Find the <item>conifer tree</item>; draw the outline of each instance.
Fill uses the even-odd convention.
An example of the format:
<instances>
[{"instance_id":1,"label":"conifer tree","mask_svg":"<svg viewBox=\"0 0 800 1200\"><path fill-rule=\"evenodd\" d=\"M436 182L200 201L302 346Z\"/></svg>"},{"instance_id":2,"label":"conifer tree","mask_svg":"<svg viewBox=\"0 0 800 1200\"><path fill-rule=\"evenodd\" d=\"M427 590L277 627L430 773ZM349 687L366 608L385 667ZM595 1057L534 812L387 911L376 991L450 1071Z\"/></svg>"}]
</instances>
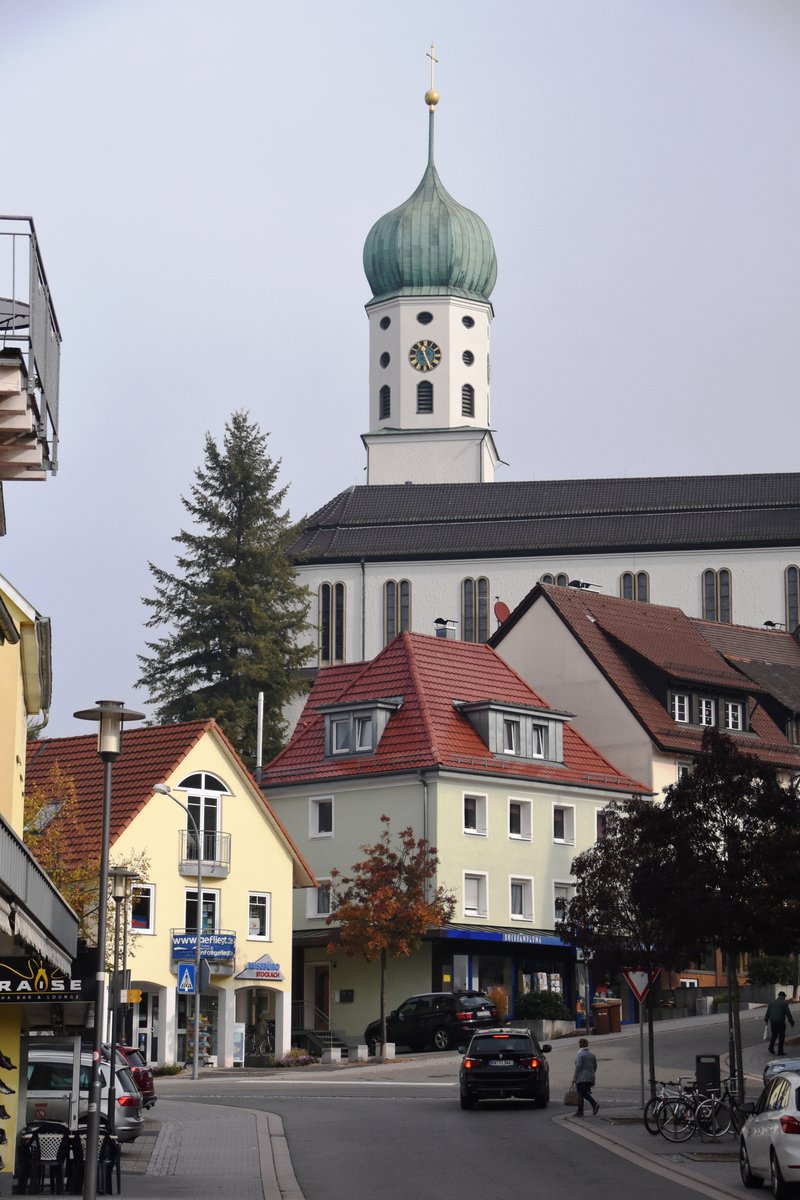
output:
<instances>
[{"instance_id":1,"label":"conifer tree","mask_svg":"<svg viewBox=\"0 0 800 1200\"><path fill-rule=\"evenodd\" d=\"M302 686L298 672L310 656L307 591L297 583L294 570L284 551L296 532L283 506L288 488L276 486L281 461L269 458L266 436L244 410L235 412L226 425L221 448L207 433L203 465L197 469L189 497L181 500L195 528L181 531L172 539L181 547L173 572L148 564L155 583L155 597L143 599L151 614L145 627L167 629L160 639L146 643L148 653L139 656L141 674L137 685L146 690L160 723L214 717L250 767L255 763L258 693L264 692L264 757L267 762L282 747L285 731L281 708Z\"/></svg>"}]
</instances>

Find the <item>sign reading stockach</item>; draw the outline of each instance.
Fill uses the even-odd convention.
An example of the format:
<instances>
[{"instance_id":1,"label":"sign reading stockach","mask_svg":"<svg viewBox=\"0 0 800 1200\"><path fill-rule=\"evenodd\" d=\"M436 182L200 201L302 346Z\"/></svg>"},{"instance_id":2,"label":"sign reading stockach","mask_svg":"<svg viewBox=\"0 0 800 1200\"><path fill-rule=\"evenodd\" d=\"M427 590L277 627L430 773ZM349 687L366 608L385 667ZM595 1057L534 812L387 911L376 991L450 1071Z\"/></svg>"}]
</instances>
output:
<instances>
[{"instance_id":1,"label":"sign reading stockach","mask_svg":"<svg viewBox=\"0 0 800 1200\"><path fill-rule=\"evenodd\" d=\"M87 999L82 979L66 975L60 970L49 965L44 959L37 957L15 957L0 958L0 1003L15 1002L68 1002Z\"/></svg>"},{"instance_id":2,"label":"sign reading stockach","mask_svg":"<svg viewBox=\"0 0 800 1200\"><path fill-rule=\"evenodd\" d=\"M245 969L235 977L240 980L268 980L281 981L285 978L281 971L280 966L266 953L257 961L247 963Z\"/></svg>"}]
</instances>

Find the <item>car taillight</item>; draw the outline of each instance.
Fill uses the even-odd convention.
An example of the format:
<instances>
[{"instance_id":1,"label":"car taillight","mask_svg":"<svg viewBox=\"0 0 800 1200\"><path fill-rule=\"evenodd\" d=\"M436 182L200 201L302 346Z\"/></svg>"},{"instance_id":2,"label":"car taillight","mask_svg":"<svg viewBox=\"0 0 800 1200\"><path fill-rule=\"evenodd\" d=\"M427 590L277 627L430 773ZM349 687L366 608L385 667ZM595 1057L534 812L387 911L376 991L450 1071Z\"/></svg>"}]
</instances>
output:
<instances>
[{"instance_id":1,"label":"car taillight","mask_svg":"<svg viewBox=\"0 0 800 1200\"><path fill-rule=\"evenodd\" d=\"M478 1059L466 1057L463 1061L463 1065L465 1069L469 1069L474 1068L480 1066L480 1060Z\"/></svg>"},{"instance_id":2,"label":"car taillight","mask_svg":"<svg viewBox=\"0 0 800 1200\"><path fill-rule=\"evenodd\" d=\"M123 1094L116 1099L119 1105L124 1107L131 1106L138 1106L139 1102L138 1097L127 1094Z\"/></svg>"},{"instance_id":3,"label":"car taillight","mask_svg":"<svg viewBox=\"0 0 800 1200\"><path fill-rule=\"evenodd\" d=\"M785 1115L780 1118L780 1125L783 1132L787 1134L800 1134L800 1120L793 1116L787 1116Z\"/></svg>"},{"instance_id":4,"label":"car taillight","mask_svg":"<svg viewBox=\"0 0 800 1200\"><path fill-rule=\"evenodd\" d=\"M519 1060L520 1065L529 1069L537 1069L540 1064L540 1060L534 1056L530 1058L524 1058Z\"/></svg>"},{"instance_id":5,"label":"car taillight","mask_svg":"<svg viewBox=\"0 0 800 1200\"><path fill-rule=\"evenodd\" d=\"M490 1011L493 1020L499 1020L499 1015L498 1011L496 1007L492 1007Z\"/></svg>"},{"instance_id":6,"label":"car taillight","mask_svg":"<svg viewBox=\"0 0 800 1200\"><path fill-rule=\"evenodd\" d=\"M459 1011L455 1014L458 1021L467 1021L471 1019L472 1014L468 1012Z\"/></svg>"}]
</instances>

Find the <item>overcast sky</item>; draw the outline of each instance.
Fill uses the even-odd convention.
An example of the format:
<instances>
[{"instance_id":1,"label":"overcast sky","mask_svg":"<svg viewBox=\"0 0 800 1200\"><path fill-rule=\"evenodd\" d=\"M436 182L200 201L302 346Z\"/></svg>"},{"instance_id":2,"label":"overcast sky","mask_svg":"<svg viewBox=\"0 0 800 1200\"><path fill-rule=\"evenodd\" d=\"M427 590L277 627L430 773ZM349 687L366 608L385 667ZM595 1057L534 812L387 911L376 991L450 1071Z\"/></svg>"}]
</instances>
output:
<instances>
[{"instance_id":1,"label":"overcast sky","mask_svg":"<svg viewBox=\"0 0 800 1200\"><path fill-rule=\"evenodd\" d=\"M369 293L361 264L362 245L372 222L412 193L426 165L429 45L438 53L436 162L446 189L485 219L494 237L499 267L492 341L492 411L503 479L796 471L800 341L800 3L796 0L468 0L294 0L0 0L4 143L0 212L34 216L63 337L60 472L46 483L5 485L8 534L0 546L0 570L54 625L53 736L88 730L70 714L104 697L148 707L134 685L144 637L142 595L152 594L147 560L171 568L182 509L208 430L218 437L233 409L245 406L268 433L296 519L364 477Z\"/></svg>"}]
</instances>

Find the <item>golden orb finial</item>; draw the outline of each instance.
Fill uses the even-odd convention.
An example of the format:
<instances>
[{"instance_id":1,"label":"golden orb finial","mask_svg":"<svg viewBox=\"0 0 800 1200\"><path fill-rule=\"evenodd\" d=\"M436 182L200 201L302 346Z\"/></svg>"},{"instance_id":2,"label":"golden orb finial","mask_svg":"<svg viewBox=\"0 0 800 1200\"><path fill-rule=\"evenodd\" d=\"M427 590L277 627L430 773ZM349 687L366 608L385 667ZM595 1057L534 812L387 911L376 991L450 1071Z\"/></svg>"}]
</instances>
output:
<instances>
[{"instance_id":1,"label":"golden orb finial","mask_svg":"<svg viewBox=\"0 0 800 1200\"><path fill-rule=\"evenodd\" d=\"M434 71L435 65L438 61L435 55L435 47L432 43L430 52L426 52L426 56L431 60L430 75L430 87L425 96L425 102L431 112L432 112L439 100L439 96L434 86Z\"/></svg>"}]
</instances>

